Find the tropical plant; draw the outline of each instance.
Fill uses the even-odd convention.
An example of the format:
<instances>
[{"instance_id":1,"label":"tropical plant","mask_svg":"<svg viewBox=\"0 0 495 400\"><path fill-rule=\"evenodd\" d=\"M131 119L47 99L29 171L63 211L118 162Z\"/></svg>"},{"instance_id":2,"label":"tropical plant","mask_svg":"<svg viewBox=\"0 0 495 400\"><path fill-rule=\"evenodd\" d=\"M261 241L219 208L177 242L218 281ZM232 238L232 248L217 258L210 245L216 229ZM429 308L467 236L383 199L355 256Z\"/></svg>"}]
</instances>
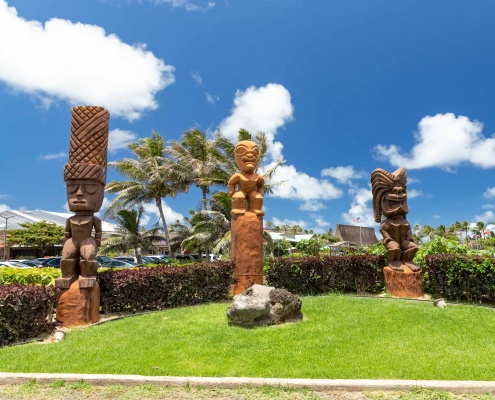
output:
<instances>
[{"instance_id":1,"label":"tropical plant","mask_svg":"<svg viewBox=\"0 0 495 400\"><path fill-rule=\"evenodd\" d=\"M153 229L149 231L142 230L140 225L143 208L141 207L137 210L121 210L117 212L114 218L118 225L117 233L108 238L101 246L101 250L103 253L111 251L118 251L125 252L132 248L135 257L137 258L138 263L142 263L141 253L141 249L152 250L159 250L153 243L153 241L163 240L161 236L157 234L157 229Z\"/></svg>"},{"instance_id":2,"label":"tropical plant","mask_svg":"<svg viewBox=\"0 0 495 400\"><path fill-rule=\"evenodd\" d=\"M206 133L202 132L198 129L193 129L184 133L180 142L176 141L171 141L167 150L174 162L171 166L177 179L183 184L188 185L194 184L202 190L202 205L204 210L208 210L208 201L207 196L210 192L210 187L214 185L225 184L224 177L218 158L216 156L215 141L207 137Z\"/></svg>"},{"instance_id":3,"label":"tropical plant","mask_svg":"<svg viewBox=\"0 0 495 400\"><path fill-rule=\"evenodd\" d=\"M7 243L14 245L19 245L31 247L39 249L43 256L50 251L53 253L55 245L61 245L64 240L64 228L60 227L53 223L48 223L45 221L38 221L40 222L28 223L28 222L18 224L24 229L9 229Z\"/></svg>"},{"instance_id":4,"label":"tropical plant","mask_svg":"<svg viewBox=\"0 0 495 400\"><path fill-rule=\"evenodd\" d=\"M173 171L165 153L163 136L154 131L151 137L141 139L128 145L129 150L135 155L136 159L128 158L107 163L107 164L130 180L124 181L113 181L106 185L106 191L110 193L117 193L116 197L112 200L105 215L106 217L127 206L133 206L145 203L155 202L159 212L168 245L170 244L170 239L161 199L168 196L175 197L178 192L185 192L188 188L187 184L173 175Z\"/></svg>"}]
</instances>

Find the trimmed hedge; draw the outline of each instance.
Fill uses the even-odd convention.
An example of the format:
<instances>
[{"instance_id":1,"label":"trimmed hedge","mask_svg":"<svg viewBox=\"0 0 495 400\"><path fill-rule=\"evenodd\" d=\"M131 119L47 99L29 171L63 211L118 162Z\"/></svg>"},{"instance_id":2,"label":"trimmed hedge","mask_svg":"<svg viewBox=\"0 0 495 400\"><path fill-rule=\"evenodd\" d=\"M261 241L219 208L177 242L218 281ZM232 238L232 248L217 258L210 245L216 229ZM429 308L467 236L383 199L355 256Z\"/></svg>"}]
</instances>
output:
<instances>
[{"instance_id":1,"label":"trimmed hedge","mask_svg":"<svg viewBox=\"0 0 495 400\"><path fill-rule=\"evenodd\" d=\"M445 298L449 300L485 303L495 303L495 257L470 256L454 254L439 254L427 256L425 260L428 274L426 281L429 291L436 296Z\"/></svg>"},{"instance_id":2,"label":"trimmed hedge","mask_svg":"<svg viewBox=\"0 0 495 400\"><path fill-rule=\"evenodd\" d=\"M385 256L378 255L352 255L350 256L294 257L273 259L269 261L269 266L265 276L269 285L285 289L293 293L302 294L320 294L332 292L338 292L377 293L383 291L384 287L383 280L383 268L386 264Z\"/></svg>"},{"instance_id":3,"label":"trimmed hedge","mask_svg":"<svg viewBox=\"0 0 495 400\"><path fill-rule=\"evenodd\" d=\"M101 298L100 303L105 313L111 312L155 310L183 305L192 305L200 303L223 300L228 298L233 270L233 265L229 262L217 262L213 264L197 264L186 267L159 267L135 269L128 269L116 271L109 270L98 273L97 277L100 287Z\"/></svg>"},{"instance_id":4,"label":"trimmed hedge","mask_svg":"<svg viewBox=\"0 0 495 400\"><path fill-rule=\"evenodd\" d=\"M0 267L0 285L13 284L17 283L23 285L44 285L42 286L54 285L54 280L61 276L61 270L58 268L31 268L29 269L5 267Z\"/></svg>"},{"instance_id":5,"label":"trimmed hedge","mask_svg":"<svg viewBox=\"0 0 495 400\"><path fill-rule=\"evenodd\" d=\"M39 335L43 333L50 333L55 327L53 316L57 301L57 295L56 291L53 287L35 286L25 286L17 284L0 286L0 346L37 337Z\"/></svg>"}]
</instances>

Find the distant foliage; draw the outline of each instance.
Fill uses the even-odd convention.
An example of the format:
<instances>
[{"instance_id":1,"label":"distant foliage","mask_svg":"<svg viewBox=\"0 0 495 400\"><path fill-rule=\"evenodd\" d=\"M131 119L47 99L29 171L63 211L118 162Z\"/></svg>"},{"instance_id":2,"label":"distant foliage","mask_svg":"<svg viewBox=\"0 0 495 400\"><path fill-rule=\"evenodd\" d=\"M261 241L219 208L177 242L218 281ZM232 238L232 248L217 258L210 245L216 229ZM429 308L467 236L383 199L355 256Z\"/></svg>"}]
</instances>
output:
<instances>
[{"instance_id":1,"label":"distant foliage","mask_svg":"<svg viewBox=\"0 0 495 400\"><path fill-rule=\"evenodd\" d=\"M39 335L43 333L49 333L54 329L55 325L53 321L53 313L56 307L57 297L56 290L52 287L36 286L15 284L0 286L0 346L37 337Z\"/></svg>"},{"instance_id":2,"label":"distant foliage","mask_svg":"<svg viewBox=\"0 0 495 400\"><path fill-rule=\"evenodd\" d=\"M383 256L375 255L354 255L350 256L297 257L277 258L271 260L266 272L267 281L269 285L286 289L293 293L304 294L319 294L333 292L353 292L362 293L366 292L373 293L381 292L384 288L382 271L387 261Z\"/></svg>"},{"instance_id":3,"label":"distant foliage","mask_svg":"<svg viewBox=\"0 0 495 400\"><path fill-rule=\"evenodd\" d=\"M23 268L0 267L0 285L13 284L17 283L23 285L41 285L46 286L53 285L55 280L56 279L61 276L61 271L57 268L29 268L31 269Z\"/></svg>"},{"instance_id":4,"label":"distant foliage","mask_svg":"<svg viewBox=\"0 0 495 400\"><path fill-rule=\"evenodd\" d=\"M443 297L450 300L486 303L495 304L495 258L472 255L446 254L428 255L425 261L428 277L426 281L429 291L433 294L439 297Z\"/></svg>"},{"instance_id":5,"label":"distant foliage","mask_svg":"<svg viewBox=\"0 0 495 400\"><path fill-rule=\"evenodd\" d=\"M64 240L64 228L52 223L48 223L45 221L40 221L38 222L18 224L25 229L13 229L9 231L8 239L7 240L10 245L18 245L32 247L39 249L44 254L50 251L54 252L54 246L62 244Z\"/></svg>"},{"instance_id":6,"label":"distant foliage","mask_svg":"<svg viewBox=\"0 0 495 400\"><path fill-rule=\"evenodd\" d=\"M184 305L190 305L227 299L230 288L233 265L228 262L218 262L214 264L201 263L186 267L161 267L134 269L126 269L117 271L107 270L96 275L100 285L101 297L100 303L105 313L125 311L135 312L147 310L155 310Z\"/></svg>"}]
</instances>

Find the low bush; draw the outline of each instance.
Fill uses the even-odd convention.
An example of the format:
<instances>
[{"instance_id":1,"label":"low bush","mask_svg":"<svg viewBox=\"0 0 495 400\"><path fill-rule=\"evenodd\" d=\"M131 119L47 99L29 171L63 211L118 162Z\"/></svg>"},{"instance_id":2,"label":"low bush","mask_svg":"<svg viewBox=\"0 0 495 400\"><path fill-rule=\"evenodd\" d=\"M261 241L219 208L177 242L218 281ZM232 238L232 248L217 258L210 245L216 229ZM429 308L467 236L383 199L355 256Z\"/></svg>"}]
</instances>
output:
<instances>
[{"instance_id":1,"label":"low bush","mask_svg":"<svg viewBox=\"0 0 495 400\"><path fill-rule=\"evenodd\" d=\"M373 293L381 292L384 288L383 281L383 268L386 264L385 257L380 255L353 255L349 256L336 256L275 258L270 261L265 276L269 285L286 289L293 293L304 294L319 294L333 292L353 292L362 293L366 292Z\"/></svg>"},{"instance_id":2,"label":"low bush","mask_svg":"<svg viewBox=\"0 0 495 400\"><path fill-rule=\"evenodd\" d=\"M56 307L57 297L56 290L52 287L13 284L0 286L0 346L37 337L42 333L47 333L52 331L55 325L53 321L53 313Z\"/></svg>"},{"instance_id":3,"label":"low bush","mask_svg":"<svg viewBox=\"0 0 495 400\"><path fill-rule=\"evenodd\" d=\"M233 265L229 262L218 262L214 264L201 263L186 267L160 267L133 269L127 269L116 271L111 270L100 272L97 277L100 286L101 298L100 303L106 313L110 312L155 310L183 305L190 305L227 299L230 288Z\"/></svg>"},{"instance_id":4,"label":"low bush","mask_svg":"<svg viewBox=\"0 0 495 400\"><path fill-rule=\"evenodd\" d=\"M54 268L20 268L0 267L0 285L13 284L17 283L23 285L41 285L46 286L54 284L55 279L61 276L61 272L60 269Z\"/></svg>"},{"instance_id":5,"label":"low bush","mask_svg":"<svg viewBox=\"0 0 495 400\"><path fill-rule=\"evenodd\" d=\"M427 284L430 292L436 296L445 298L450 300L476 302L495 303L495 258L483 256L451 254L438 254L425 257L426 268L428 273Z\"/></svg>"}]
</instances>

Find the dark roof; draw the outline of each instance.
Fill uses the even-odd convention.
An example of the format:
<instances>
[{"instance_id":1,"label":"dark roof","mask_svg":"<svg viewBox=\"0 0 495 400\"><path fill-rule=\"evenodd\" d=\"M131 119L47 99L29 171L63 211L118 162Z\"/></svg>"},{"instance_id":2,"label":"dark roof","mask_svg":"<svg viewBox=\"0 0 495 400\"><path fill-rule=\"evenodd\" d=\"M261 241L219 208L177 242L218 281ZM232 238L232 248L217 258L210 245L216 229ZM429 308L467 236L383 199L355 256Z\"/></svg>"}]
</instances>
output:
<instances>
[{"instance_id":1,"label":"dark roof","mask_svg":"<svg viewBox=\"0 0 495 400\"><path fill-rule=\"evenodd\" d=\"M338 224L337 225L335 236L343 241L353 242L357 244L368 245L374 244L378 242L374 229L369 227L364 227L348 225Z\"/></svg>"}]
</instances>

